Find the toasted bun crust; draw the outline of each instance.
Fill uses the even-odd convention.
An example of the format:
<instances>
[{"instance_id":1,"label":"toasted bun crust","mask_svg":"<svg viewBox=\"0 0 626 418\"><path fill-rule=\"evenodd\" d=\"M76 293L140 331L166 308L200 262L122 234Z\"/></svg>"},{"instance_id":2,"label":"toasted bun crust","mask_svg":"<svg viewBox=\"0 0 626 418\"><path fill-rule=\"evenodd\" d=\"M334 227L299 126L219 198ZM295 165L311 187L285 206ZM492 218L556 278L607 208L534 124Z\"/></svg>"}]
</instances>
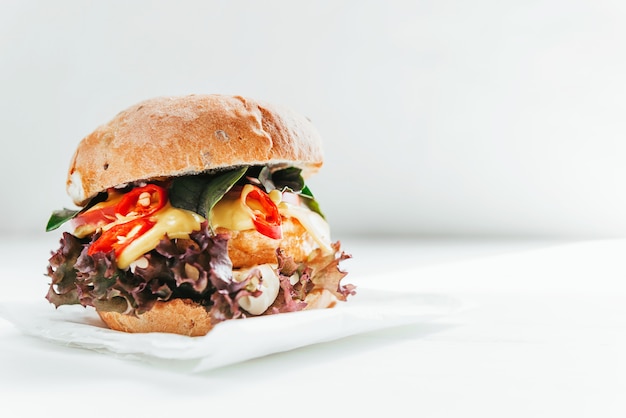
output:
<instances>
[{"instance_id":1,"label":"toasted bun crust","mask_svg":"<svg viewBox=\"0 0 626 418\"><path fill-rule=\"evenodd\" d=\"M301 168L304 179L318 171L323 162L322 143L318 133L308 119L290 110L239 96L211 95L191 95L178 97L159 97L141 102L121 112L109 122L101 126L80 142L71 161L67 182L67 191L76 205L83 205L92 197L108 188L135 181L193 174L243 165L291 165Z\"/></svg>"},{"instance_id":2,"label":"toasted bun crust","mask_svg":"<svg viewBox=\"0 0 626 418\"><path fill-rule=\"evenodd\" d=\"M174 299L164 302L160 301L148 312L136 316L113 312L96 311L109 329L130 333L142 333L157 332L170 333L191 336L202 336L208 334L212 329L214 325L207 310L199 304L187 299ZM338 300L328 291L324 289L308 294L306 298L307 305L306 309L321 309L334 307Z\"/></svg>"},{"instance_id":3,"label":"toasted bun crust","mask_svg":"<svg viewBox=\"0 0 626 418\"><path fill-rule=\"evenodd\" d=\"M205 308L198 304L189 300L179 299L173 299L166 302L159 302L149 311L138 316L122 314L115 312L105 312L97 311L100 317L110 329L131 333L138 333L157 332L172 333L190 336L199 336L206 335L213 327L209 313Z\"/></svg>"}]
</instances>

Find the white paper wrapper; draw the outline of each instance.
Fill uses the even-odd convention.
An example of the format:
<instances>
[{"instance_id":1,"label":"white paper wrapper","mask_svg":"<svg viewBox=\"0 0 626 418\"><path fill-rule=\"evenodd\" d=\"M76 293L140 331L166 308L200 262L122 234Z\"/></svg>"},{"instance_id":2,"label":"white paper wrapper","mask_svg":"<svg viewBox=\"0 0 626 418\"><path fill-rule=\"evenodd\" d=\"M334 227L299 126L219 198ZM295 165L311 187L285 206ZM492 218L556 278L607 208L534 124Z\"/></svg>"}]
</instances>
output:
<instances>
[{"instance_id":1,"label":"white paper wrapper","mask_svg":"<svg viewBox=\"0 0 626 418\"><path fill-rule=\"evenodd\" d=\"M318 343L325 342L361 333L414 323L431 321L461 309L461 302L449 296L391 292L359 288L356 296L332 309L316 310L226 321L217 325L208 335L200 337L189 337L163 333L131 334L108 330L93 309L80 306L63 306L56 310L53 305L41 301L29 303L12 303L0 305L0 315L10 321L27 334L66 345L85 348L126 358L157 363L162 361L177 362L191 371L202 371Z\"/></svg>"}]
</instances>

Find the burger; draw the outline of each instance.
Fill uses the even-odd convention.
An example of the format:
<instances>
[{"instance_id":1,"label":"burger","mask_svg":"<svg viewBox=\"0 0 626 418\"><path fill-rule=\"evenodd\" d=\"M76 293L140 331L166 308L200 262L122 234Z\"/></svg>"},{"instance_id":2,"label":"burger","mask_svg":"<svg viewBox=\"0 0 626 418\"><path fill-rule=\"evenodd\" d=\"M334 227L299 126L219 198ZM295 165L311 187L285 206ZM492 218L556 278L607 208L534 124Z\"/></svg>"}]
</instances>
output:
<instances>
[{"instance_id":1,"label":"burger","mask_svg":"<svg viewBox=\"0 0 626 418\"><path fill-rule=\"evenodd\" d=\"M51 252L46 271L51 283L45 299L56 306L77 304L94 309L109 329L126 332L161 332L197 336L208 334L215 325L223 321L312 309L331 308L356 293L354 285L341 283L346 274L339 264L352 256L343 251L339 242L331 240L330 229L319 204L305 181L323 165L322 140L309 120L291 110L238 96L214 95L191 95L178 97L159 97L143 101L123 111L80 141L69 166L66 189L76 208L54 211L48 222L46 231L63 230L58 249Z\"/></svg>"}]
</instances>

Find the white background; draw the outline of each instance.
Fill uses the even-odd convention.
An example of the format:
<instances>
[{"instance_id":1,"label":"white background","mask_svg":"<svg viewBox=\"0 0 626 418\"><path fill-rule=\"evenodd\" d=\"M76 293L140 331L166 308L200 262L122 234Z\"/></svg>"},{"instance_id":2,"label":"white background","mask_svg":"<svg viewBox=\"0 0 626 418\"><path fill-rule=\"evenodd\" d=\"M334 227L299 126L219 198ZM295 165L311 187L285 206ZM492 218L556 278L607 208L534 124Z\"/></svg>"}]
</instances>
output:
<instances>
[{"instance_id":1,"label":"white background","mask_svg":"<svg viewBox=\"0 0 626 418\"><path fill-rule=\"evenodd\" d=\"M297 411L298 416L363 416L374 413L436 417L626 417L626 267L622 261L626 252L626 1L563 0L265 1L86 1L0 0L0 178L0 283L0 417L15 414L42 416L110 416L109 399L117 399L129 416L233 415L233 411L254 411L255 416L275 416L277 411ZM354 257L347 261L348 281L361 288L456 298L468 308L434 321L369 333L249 361L202 374L188 375L176 365L157 367L30 337L11 321L11 307L21 307L20 321L31 319L27 305L58 314L43 298L48 286L43 271L60 234L42 232L51 211L71 204L64 187L70 157L79 140L127 106L153 96L191 93L236 93L290 106L312 118L326 141L326 165L310 183L330 221L334 235Z\"/></svg>"},{"instance_id":2,"label":"white background","mask_svg":"<svg viewBox=\"0 0 626 418\"><path fill-rule=\"evenodd\" d=\"M0 232L41 232L51 211L71 204L64 188L69 159L79 140L125 107L151 96L197 93L240 94L291 106L312 119L326 141L326 166L310 183L331 223L335 237L349 234L533 236L550 237L613 237L626 235L625 157L626 111L626 3L619 1L491 1L487 0L359 1L105 1L0 1L0 173L3 181Z\"/></svg>"}]
</instances>

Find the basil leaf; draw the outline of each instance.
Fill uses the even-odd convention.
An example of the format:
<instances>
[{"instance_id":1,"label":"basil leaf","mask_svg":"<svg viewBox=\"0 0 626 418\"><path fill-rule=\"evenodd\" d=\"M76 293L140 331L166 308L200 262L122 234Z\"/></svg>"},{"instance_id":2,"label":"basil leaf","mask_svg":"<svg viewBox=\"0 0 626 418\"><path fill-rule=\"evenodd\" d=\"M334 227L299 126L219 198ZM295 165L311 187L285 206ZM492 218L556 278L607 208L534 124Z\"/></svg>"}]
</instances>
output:
<instances>
[{"instance_id":1,"label":"basil leaf","mask_svg":"<svg viewBox=\"0 0 626 418\"><path fill-rule=\"evenodd\" d=\"M311 199L314 199L314 197L308 186L304 186L304 188L300 191L300 195L303 196L307 197Z\"/></svg>"},{"instance_id":2,"label":"basil leaf","mask_svg":"<svg viewBox=\"0 0 626 418\"><path fill-rule=\"evenodd\" d=\"M277 189L272 179L272 174L268 166L264 166L255 177L258 180L268 194L272 190ZM253 174L253 170L250 170L249 176Z\"/></svg>"},{"instance_id":3,"label":"basil leaf","mask_svg":"<svg viewBox=\"0 0 626 418\"><path fill-rule=\"evenodd\" d=\"M186 176L182 177L176 177L172 182L169 192L169 200L172 206L183 209L195 212L200 214L199 209L199 199L208 181L209 181L207 176Z\"/></svg>"},{"instance_id":4,"label":"basil leaf","mask_svg":"<svg viewBox=\"0 0 626 418\"><path fill-rule=\"evenodd\" d=\"M242 178L248 167L240 167L242 168L221 173L214 177L204 190L200 200L201 205L199 209L201 210L200 214L209 219L209 214L211 210L220 199Z\"/></svg>"},{"instance_id":5,"label":"basil leaf","mask_svg":"<svg viewBox=\"0 0 626 418\"><path fill-rule=\"evenodd\" d=\"M318 213L321 217L325 219L325 217L321 210L319 203L315 199L309 187L305 185L302 189L299 194L300 196L304 197L303 201L304 201L308 208L314 212Z\"/></svg>"},{"instance_id":6,"label":"basil leaf","mask_svg":"<svg viewBox=\"0 0 626 418\"><path fill-rule=\"evenodd\" d=\"M282 190L289 189L294 192L298 193L305 187L305 183L303 178L301 175L301 169L294 167L290 167L278 170L271 174L271 179L274 184L276 189Z\"/></svg>"},{"instance_id":7,"label":"basil leaf","mask_svg":"<svg viewBox=\"0 0 626 418\"><path fill-rule=\"evenodd\" d=\"M106 200L108 196L108 192L100 192L94 197L81 209L74 210L65 208L61 210L54 211L48 221L46 228L46 232L49 232L58 228L63 224L77 216L79 214L86 211L92 207L96 204L102 202Z\"/></svg>"},{"instance_id":8,"label":"basil leaf","mask_svg":"<svg viewBox=\"0 0 626 418\"><path fill-rule=\"evenodd\" d=\"M245 173L248 167L242 167L238 169L226 171L211 175L203 175L178 177L173 180L169 193L169 198L171 205L175 207L192 211L208 219L211 210L215 205L241 178Z\"/></svg>"},{"instance_id":9,"label":"basil leaf","mask_svg":"<svg viewBox=\"0 0 626 418\"><path fill-rule=\"evenodd\" d=\"M81 210L74 210L65 208L61 210L54 211L50 217L46 226L46 232L49 232L58 228L63 224L68 221L74 218L77 214L81 212Z\"/></svg>"},{"instance_id":10,"label":"basil leaf","mask_svg":"<svg viewBox=\"0 0 626 418\"><path fill-rule=\"evenodd\" d=\"M263 180L264 171L262 170L259 176L260 181L264 184L272 184L277 189L283 191L288 189L304 198L303 200L309 209L317 213L325 219L325 217L321 210L319 205L308 186L306 185L301 173L302 169L292 166L278 170L271 174L271 180ZM268 192L272 189L265 188ZM266 167L268 174L270 170Z\"/></svg>"}]
</instances>

